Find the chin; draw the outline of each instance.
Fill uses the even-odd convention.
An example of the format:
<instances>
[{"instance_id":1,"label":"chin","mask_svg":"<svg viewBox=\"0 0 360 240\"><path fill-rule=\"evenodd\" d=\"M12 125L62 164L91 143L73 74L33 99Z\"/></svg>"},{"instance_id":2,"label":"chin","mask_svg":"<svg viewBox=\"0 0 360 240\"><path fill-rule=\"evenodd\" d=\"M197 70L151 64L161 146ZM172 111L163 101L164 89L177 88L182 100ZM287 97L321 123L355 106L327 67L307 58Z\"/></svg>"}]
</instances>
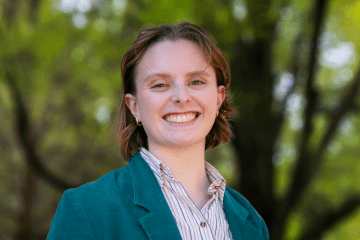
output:
<instances>
[{"instance_id":1,"label":"chin","mask_svg":"<svg viewBox=\"0 0 360 240\"><path fill-rule=\"evenodd\" d=\"M200 143L200 142L204 142L206 141L201 141L198 139L190 138L186 137L188 138L179 138L166 141L168 146L184 147L188 147L196 145Z\"/></svg>"}]
</instances>

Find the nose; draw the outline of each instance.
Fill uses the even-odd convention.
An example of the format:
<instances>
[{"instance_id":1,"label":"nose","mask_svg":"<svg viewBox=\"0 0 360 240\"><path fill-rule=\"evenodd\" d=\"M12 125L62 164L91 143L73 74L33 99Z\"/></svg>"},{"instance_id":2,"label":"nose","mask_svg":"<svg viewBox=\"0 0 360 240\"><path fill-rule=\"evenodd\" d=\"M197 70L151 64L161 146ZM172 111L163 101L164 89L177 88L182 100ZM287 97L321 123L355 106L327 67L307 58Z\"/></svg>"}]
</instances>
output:
<instances>
[{"instance_id":1,"label":"nose","mask_svg":"<svg viewBox=\"0 0 360 240\"><path fill-rule=\"evenodd\" d=\"M190 101L191 99L191 97L188 91L190 91L189 90L185 84L177 84L177 85L173 87L172 101L177 104L181 104L181 105L186 103Z\"/></svg>"}]
</instances>

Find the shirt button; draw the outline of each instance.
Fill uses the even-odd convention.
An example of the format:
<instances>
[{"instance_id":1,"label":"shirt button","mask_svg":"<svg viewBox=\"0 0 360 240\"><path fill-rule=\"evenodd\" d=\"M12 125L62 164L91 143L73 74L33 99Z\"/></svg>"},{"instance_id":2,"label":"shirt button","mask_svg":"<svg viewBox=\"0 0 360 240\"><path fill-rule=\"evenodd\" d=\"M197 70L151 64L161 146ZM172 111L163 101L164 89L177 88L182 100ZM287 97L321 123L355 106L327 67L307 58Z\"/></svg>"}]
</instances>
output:
<instances>
[{"instance_id":1,"label":"shirt button","mask_svg":"<svg viewBox=\"0 0 360 240\"><path fill-rule=\"evenodd\" d=\"M207 225L206 224L205 222L201 222L200 226L201 224L201 228L202 226L203 228Z\"/></svg>"}]
</instances>

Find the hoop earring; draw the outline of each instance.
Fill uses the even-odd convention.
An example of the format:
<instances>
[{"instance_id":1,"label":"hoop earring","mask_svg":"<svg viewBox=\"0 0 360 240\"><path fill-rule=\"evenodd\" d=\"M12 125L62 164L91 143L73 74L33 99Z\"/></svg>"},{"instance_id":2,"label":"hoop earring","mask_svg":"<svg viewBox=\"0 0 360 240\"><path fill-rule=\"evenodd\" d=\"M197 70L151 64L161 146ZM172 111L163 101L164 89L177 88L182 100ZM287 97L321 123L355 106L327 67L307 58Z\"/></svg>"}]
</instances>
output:
<instances>
[{"instance_id":1,"label":"hoop earring","mask_svg":"<svg viewBox=\"0 0 360 240\"><path fill-rule=\"evenodd\" d=\"M139 119L135 118L136 119L136 123L138 126L142 126L142 123L137 120Z\"/></svg>"}]
</instances>

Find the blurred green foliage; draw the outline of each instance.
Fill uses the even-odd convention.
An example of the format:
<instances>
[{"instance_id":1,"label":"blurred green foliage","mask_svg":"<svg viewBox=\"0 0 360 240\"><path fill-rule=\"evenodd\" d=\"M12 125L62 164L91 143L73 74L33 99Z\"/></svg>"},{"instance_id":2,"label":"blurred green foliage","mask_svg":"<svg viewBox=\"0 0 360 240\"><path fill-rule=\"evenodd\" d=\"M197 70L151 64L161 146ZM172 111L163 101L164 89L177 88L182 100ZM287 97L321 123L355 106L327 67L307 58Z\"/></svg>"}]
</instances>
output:
<instances>
[{"instance_id":1,"label":"blurred green foliage","mask_svg":"<svg viewBox=\"0 0 360 240\"><path fill-rule=\"evenodd\" d=\"M116 150L116 140L111 133L119 104L121 84L120 63L123 55L135 38L140 28L145 26L186 21L201 25L211 33L231 63L238 50L236 46L237 41L252 43L256 39L275 38L272 48L272 68L276 81L271 93L274 97L273 112L280 111L279 105L284 99L293 78L289 72L295 47L300 48L299 65L307 66L309 47L305 44L297 46L296 41L299 35L310 43L312 29L308 26L314 1L304 0L280 1L210 0L206 1L186 0L182 1L120 0L58 0L16 1L8 0L0 3L0 197L0 239L20 238L19 232L26 230L35 239L45 238L62 191L40 178L29 165L17 128L16 101L10 84L6 80L8 73L12 75L28 114L31 130L28 134L33 139L35 151L48 171L74 185L78 185L95 180L103 174L126 165ZM360 193L360 121L359 117L360 97L356 97L354 106L341 122L336 132L336 136L326 150L325 161L301 202L292 213L286 227L285 239L298 239L310 219L337 208L346 199ZM320 143L328 124L328 111L337 109L348 84L355 75L359 65L360 31L360 2L353 0L330 2L321 39L319 62L315 85L321 96L319 100L319 113L313 121L315 127L309 141L314 148ZM287 192L297 156L297 146L303 125L303 113L306 103L303 87L304 83L300 82L286 103L285 119L274 156L270 156L275 166L274 184L275 188L275 198L282 198ZM238 186L240 164L232 144L226 144L206 152L206 157L224 176L230 186ZM360 214L359 209L340 221L322 236L324 240L360 239ZM233 101L235 105L242 105L246 95L235 95ZM271 35L268 25L276 21L276 36ZM21 225L23 216L27 217L27 226ZM28 185L30 179L35 179L35 186ZM264 10L265 5L270 7L268 11ZM26 209L27 204L31 204L31 209ZM32 195L26 192L30 187Z\"/></svg>"}]
</instances>

